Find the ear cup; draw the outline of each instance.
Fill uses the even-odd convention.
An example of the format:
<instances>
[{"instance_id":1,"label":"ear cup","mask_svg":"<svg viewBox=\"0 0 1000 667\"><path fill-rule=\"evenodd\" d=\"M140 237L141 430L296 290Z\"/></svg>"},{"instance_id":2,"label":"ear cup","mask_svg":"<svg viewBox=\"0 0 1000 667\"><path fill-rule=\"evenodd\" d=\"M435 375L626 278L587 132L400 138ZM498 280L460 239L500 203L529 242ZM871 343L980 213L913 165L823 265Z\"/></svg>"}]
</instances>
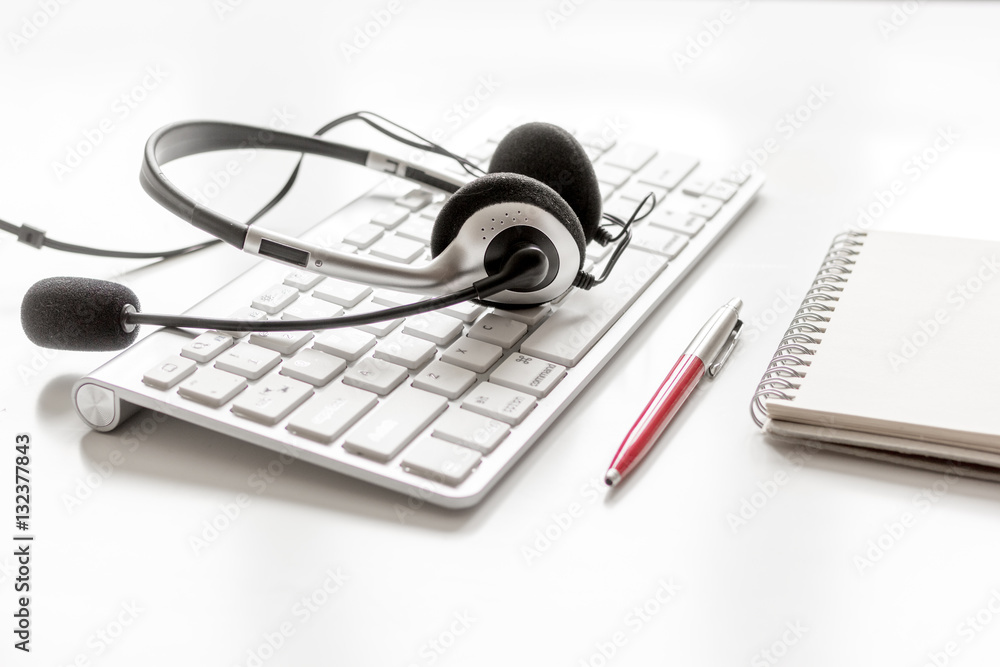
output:
<instances>
[{"instance_id":1,"label":"ear cup","mask_svg":"<svg viewBox=\"0 0 1000 667\"><path fill-rule=\"evenodd\" d=\"M565 226L579 247L581 265L583 264L586 244L579 220L566 201L547 185L527 176L514 173L490 173L465 185L451 196L438 214L431 234L431 253L436 257L455 239L463 225L473 214L490 205L502 203L522 203L536 206L551 214Z\"/></svg>"},{"instance_id":2,"label":"ear cup","mask_svg":"<svg viewBox=\"0 0 1000 667\"><path fill-rule=\"evenodd\" d=\"M510 172L524 175L542 182L553 190L570 205L581 225L585 241L589 243L593 239L601 220L602 200L596 175L590 160L582 146L569 132L555 125L535 122L522 125L511 130L499 143L490 161L489 173Z\"/></svg>"}]
</instances>

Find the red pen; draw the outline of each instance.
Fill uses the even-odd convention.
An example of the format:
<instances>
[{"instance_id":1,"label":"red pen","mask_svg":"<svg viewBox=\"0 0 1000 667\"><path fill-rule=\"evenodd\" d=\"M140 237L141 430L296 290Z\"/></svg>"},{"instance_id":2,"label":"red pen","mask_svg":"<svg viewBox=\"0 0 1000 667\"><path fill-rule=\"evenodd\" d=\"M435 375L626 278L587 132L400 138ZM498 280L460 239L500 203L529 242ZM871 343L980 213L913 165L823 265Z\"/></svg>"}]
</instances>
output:
<instances>
[{"instance_id":1,"label":"red pen","mask_svg":"<svg viewBox=\"0 0 1000 667\"><path fill-rule=\"evenodd\" d=\"M714 378L730 355L739 337L743 324L739 317L739 310L743 304L740 298L734 298L718 310L701 329L675 364L621 444L605 477L606 485L613 487L632 471L653 446L671 420L704 375Z\"/></svg>"}]
</instances>

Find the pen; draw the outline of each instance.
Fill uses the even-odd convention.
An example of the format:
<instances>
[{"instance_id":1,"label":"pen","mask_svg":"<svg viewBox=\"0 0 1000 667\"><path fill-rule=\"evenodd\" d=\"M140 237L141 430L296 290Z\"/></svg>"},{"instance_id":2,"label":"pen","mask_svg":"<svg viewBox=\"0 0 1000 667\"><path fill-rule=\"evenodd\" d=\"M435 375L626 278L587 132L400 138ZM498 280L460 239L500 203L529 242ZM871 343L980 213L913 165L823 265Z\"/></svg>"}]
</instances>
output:
<instances>
[{"instance_id":1,"label":"pen","mask_svg":"<svg viewBox=\"0 0 1000 667\"><path fill-rule=\"evenodd\" d=\"M739 337L743 323L738 317L742 302L740 298L733 298L715 312L698 333L675 364L621 444L605 477L606 485L613 487L632 471L653 446L673 417L705 374L713 379L728 359Z\"/></svg>"}]
</instances>

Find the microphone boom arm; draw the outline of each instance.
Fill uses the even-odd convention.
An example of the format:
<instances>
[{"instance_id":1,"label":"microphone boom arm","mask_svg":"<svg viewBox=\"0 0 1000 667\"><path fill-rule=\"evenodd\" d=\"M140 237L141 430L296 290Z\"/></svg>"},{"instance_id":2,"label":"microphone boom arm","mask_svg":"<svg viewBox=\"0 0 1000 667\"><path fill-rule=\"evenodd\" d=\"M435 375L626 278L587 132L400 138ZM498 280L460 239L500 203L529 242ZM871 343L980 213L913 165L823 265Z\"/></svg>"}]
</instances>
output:
<instances>
[{"instance_id":1,"label":"microphone boom arm","mask_svg":"<svg viewBox=\"0 0 1000 667\"><path fill-rule=\"evenodd\" d=\"M509 289L519 289L530 290L546 277L549 266L548 258L540 248L528 245L515 251L499 272L476 281L472 286L460 291L406 305L389 308L376 312L330 318L302 320L282 320L252 321L141 313L129 304L122 309L121 327L130 334L137 324L146 324L184 328L268 332L302 331L360 326L410 316L443 308L473 299L483 299Z\"/></svg>"}]
</instances>

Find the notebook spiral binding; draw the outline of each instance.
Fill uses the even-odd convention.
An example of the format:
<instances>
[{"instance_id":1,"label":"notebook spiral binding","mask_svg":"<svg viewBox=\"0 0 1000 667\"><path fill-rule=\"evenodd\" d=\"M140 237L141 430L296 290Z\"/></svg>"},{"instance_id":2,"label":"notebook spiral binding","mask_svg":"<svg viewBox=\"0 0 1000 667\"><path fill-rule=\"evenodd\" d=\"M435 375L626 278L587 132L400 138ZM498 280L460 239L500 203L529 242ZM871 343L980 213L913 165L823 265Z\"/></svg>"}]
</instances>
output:
<instances>
[{"instance_id":1,"label":"notebook spiral binding","mask_svg":"<svg viewBox=\"0 0 1000 667\"><path fill-rule=\"evenodd\" d=\"M758 427L762 427L767 414L765 402L769 397L793 401L801 379L806 376L811 357L822 342L826 323L830 321L830 313L834 312L844 285L848 280L860 248L864 243L865 232L849 231L836 236L812 284L791 321L758 385L750 406L751 416Z\"/></svg>"}]
</instances>

